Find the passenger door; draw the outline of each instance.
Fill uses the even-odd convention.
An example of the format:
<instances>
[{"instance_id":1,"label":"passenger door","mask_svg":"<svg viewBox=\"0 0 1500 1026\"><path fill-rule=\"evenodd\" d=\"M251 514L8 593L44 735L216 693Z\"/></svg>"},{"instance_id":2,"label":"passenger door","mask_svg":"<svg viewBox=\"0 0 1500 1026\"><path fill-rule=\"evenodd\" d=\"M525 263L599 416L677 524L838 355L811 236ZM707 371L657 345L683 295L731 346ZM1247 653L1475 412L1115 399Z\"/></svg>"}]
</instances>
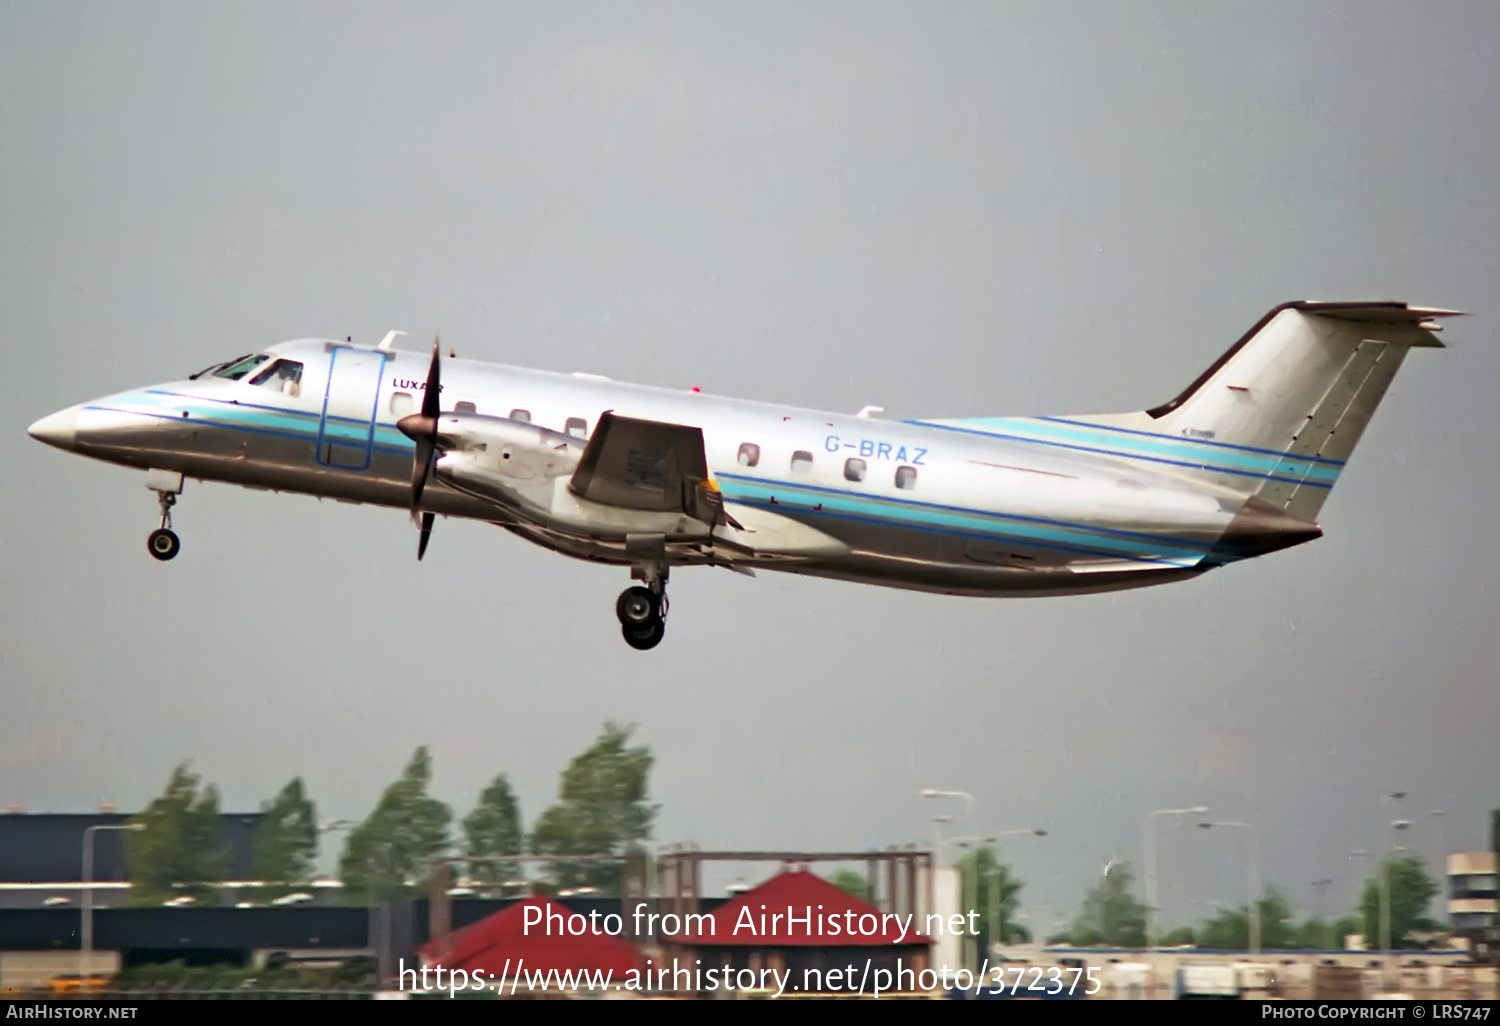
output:
<instances>
[{"instance_id":1,"label":"passenger door","mask_svg":"<svg viewBox=\"0 0 1500 1026\"><path fill-rule=\"evenodd\" d=\"M317 458L319 463L335 468L362 471L370 466L372 442L381 381L387 356L381 352L340 346L333 349L318 437Z\"/></svg>"}]
</instances>

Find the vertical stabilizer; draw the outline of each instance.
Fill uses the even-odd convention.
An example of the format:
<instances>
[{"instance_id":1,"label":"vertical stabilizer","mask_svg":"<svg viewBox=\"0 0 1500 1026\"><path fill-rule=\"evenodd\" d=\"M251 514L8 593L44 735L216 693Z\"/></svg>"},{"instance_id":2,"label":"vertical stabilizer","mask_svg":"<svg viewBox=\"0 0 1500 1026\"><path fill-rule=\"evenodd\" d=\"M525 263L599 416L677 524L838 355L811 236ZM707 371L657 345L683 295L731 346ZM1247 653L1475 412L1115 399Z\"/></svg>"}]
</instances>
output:
<instances>
[{"instance_id":1,"label":"vertical stabilizer","mask_svg":"<svg viewBox=\"0 0 1500 1026\"><path fill-rule=\"evenodd\" d=\"M1253 496L1267 504L1303 520L1314 521L1392 380L1411 348L1443 346L1434 335L1441 319L1459 312L1389 303L1325 303L1305 301L1285 304L1271 311L1178 397L1156 408L1136 414L1068 418L1071 422L1095 424L1115 432L1159 437L1172 446L1177 470Z\"/></svg>"}]
</instances>

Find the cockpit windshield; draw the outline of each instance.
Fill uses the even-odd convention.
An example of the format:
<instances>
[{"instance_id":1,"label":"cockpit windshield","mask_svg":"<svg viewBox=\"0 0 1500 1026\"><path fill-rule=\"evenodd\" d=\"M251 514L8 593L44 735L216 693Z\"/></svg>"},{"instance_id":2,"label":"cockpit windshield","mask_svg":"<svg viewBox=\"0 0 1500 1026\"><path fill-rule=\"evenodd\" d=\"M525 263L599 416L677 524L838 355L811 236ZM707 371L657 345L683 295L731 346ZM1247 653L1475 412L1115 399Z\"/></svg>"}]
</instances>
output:
<instances>
[{"instance_id":1,"label":"cockpit windshield","mask_svg":"<svg viewBox=\"0 0 1500 1026\"><path fill-rule=\"evenodd\" d=\"M300 380L303 368L303 363L284 359L278 359L257 373L250 381L251 385L271 388L284 394L294 397L300 395Z\"/></svg>"},{"instance_id":2,"label":"cockpit windshield","mask_svg":"<svg viewBox=\"0 0 1500 1026\"><path fill-rule=\"evenodd\" d=\"M270 355L261 353L241 357L227 364L212 372L213 376L233 380L240 380L254 369L270 359Z\"/></svg>"}]
</instances>

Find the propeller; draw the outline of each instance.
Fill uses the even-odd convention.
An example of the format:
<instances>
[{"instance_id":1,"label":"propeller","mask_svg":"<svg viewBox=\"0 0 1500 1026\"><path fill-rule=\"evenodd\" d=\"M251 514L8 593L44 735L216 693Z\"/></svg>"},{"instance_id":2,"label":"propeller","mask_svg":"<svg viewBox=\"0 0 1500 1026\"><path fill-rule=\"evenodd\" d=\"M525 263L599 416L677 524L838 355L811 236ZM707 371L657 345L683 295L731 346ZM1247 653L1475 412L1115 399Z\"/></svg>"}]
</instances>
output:
<instances>
[{"instance_id":1,"label":"propeller","mask_svg":"<svg viewBox=\"0 0 1500 1026\"><path fill-rule=\"evenodd\" d=\"M414 522L418 519L421 498L430 472L437 443L437 422L440 412L440 342L435 336L431 361L422 400L421 412L401 418L397 423L397 428L415 443L412 485L412 514ZM419 562L425 554L435 517L432 512L420 512Z\"/></svg>"}]
</instances>

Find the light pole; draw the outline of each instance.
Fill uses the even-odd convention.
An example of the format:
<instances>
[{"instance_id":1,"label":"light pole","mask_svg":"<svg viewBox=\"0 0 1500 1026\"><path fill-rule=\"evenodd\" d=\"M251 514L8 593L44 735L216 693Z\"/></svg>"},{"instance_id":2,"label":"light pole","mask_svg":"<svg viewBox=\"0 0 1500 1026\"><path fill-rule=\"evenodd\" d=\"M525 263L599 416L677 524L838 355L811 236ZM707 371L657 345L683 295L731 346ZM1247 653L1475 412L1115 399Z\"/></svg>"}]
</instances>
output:
<instances>
[{"instance_id":1,"label":"light pole","mask_svg":"<svg viewBox=\"0 0 1500 1026\"><path fill-rule=\"evenodd\" d=\"M1386 916L1386 904L1388 897L1385 887L1377 880L1377 888L1379 904L1377 930L1381 928ZM1372 857L1372 853L1365 849L1354 849L1349 853L1351 858L1367 858ZM1361 931L1365 932L1366 924L1362 919L1361 924ZM1367 946L1371 943L1371 939L1367 935L1364 942ZM1377 937L1373 939L1376 944L1380 944L1380 938ZM1364 895L1361 891L1361 903Z\"/></svg>"},{"instance_id":2,"label":"light pole","mask_svg":"<svg viewBox=\"0 0 1500 1026\"><path fill-rule=\"evenodd\" d=\"M94 850L94 838L97 831L104 830L139 832L145 829L144 823L135 822L123 824L98 824L85 828L82 847L83 891L81 907L81 922L79 972L81 986L88 990L91 984L89 967L91 962L93 923L92 893Z\"/></svg>"},{"instance_id":3,"label":"light pole","mask_svg":"<svg viewBox=\"0 0 1500 1026\"><path fill-rule=\"evenodd\" d=\"M951 822L953 818L950 814L941 814L932 818L934 826L934 857L937 867L941 867L944 843L941 833L943 824Z\"/></svg>"},{"instance_id":4,"label":"light pole","mask_svg":"<svg viewBox=\"0 0 1500 1026\"><path fill-rule=\"evenodd\" d=\"M992 950L997 941L1003 941L999 912L999 903L997 883L1000 871L999 847L988 877L988 922L990 926L990 946ZM999 837L1010 836L1024 836L1045 837L1047 833L1046 829L1026 828L997 831L994 838L986 839L993 842Z\"/></svg>"},{"instance_id":5,"label":"light pole","mask_svg":"<svg viewBox=\"0 0 1500 1026\"><path fill-rule=\"evenodd\" d=\"M1248 922L1251 955L1259 955L1262 937L1261 932L1260 887L1259 878L1259 849L1258 834L1253 826L1246 823L1229 821L1200 822L1199 827L1206 830L1214 827L1233 828L1242 828L1248 830L1251 836L1251 843L1247 866L1247 880L1249 892Z\"/></svg>"},{"instance_id":6,"label":"light pole","mask_svg":"<svg viewBox=\"0 0 1500 1026\"><path fill-rule=\"evenodd\" d=\"M1311 885L1314 889L1316 896L1317 921L1321 923L1326 915L1326 904L1325 897L1326 891L1334 882L1330 877L1312 881Z\"/></svg>"},{"instance_id":7,"label":"light pole","mask_svg":"<svg viewBox=\"0 0 1500 1026\"><path fill-rule=\"evenodd\" d=\"M971 832L975 829L975 808L976 802L974 796L967 792L951 790L929 789L921 790L920 794L923 798L952 797L957 797L965 799L966 817L966 825Z\"/></svg>"},{"instance_id":8,"label":"light pole","mask_svg":"<svg viewBox=\"0 0 1500 1026\"><path fill-rule=\"evenodd\" d=\"M1207 806L1197 806L1188 808L1156 810L1149 813L1146 819L1144 839L1146 901L1147 939L1147 949L1154 949L1157 944L1157 924L1155 862L1155 849L1152 822L1154 817L1168 815L1174 816L1207 814L1209 810Z\"/></svg>"}]
</instances>

